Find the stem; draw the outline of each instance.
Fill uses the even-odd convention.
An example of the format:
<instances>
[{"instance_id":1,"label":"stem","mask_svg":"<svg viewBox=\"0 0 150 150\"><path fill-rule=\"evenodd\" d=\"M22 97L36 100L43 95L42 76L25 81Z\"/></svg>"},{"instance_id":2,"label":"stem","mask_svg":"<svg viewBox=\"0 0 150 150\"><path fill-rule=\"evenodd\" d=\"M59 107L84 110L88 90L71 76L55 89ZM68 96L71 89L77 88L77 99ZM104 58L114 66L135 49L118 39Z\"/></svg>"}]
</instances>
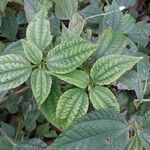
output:
<instances>
[{"instance_id":1,"label":"stem","mask_svg":"<svg viewBox=\"0 0 150 150\"><path fill-rule=\"evenodd\" d=\"M142 102L150 102L150 99L144 99L142 100L136 99L133 101L137 102L141 101Z\"/></svg>"},{"instance_id":2,"label":"stem","mask_svg":"<svg viewBox=\"0 0 150 150\"><path fill-rule=\"evenodd\" d=\"M10 137L8 137L6 133L0 128L0 131L3 136L14 146L16 145L12 140Z\"/></svg>"},{"instance_id":3,"label":"stem","mask_svg":"<svg viewBox=\"0 0 150 150\"><path fill-rule=\"evenodd\" d=\"M27 90L28 89L30 88L27 87L25 87L21 89L15 92L17 93L15 94L19 94Z\"/></svg>"},{"instance_id":4,"label":"stem","mask_svg":"<svg viewBox=\"0 0 150 150\"><path fill-rule=\"evenodd\" d=\"M17 141L20 128L21 123L20 122L22 121L19 121L18 127L16 132L15 139L15 143Z\"/></svg>"},{"instance_id":5,"label":"stem","mask_svg":"<svg viewBox=\"0 0 150 150\"><path fill-rule=\"evenodd\" d=\"M108 15L119 11L121 10L113 10L115 11L111 11L106 13L98 14L91 16L88 17L83 20L85 21L89 19L95 18L96 17Z\"/></svg>"},{"instance_id":6,"label":"stem","mask_svg":"<svg viewBox=\"0 0 150 150\"><path fill-rule=\"evenodd\" d=\"M144 87L144 94L145 94L147 89L147 85L149 73L148 72L147 76Z\"/></svg>"},{"instance_id":7,"label":"stem","mask_svg":"<svg viewBox=\"0 0 150 150\"><path fill-rule=\"evenodd\" d=\"M110 5L109 1L107 0L105 0L108 6L109 5Z\"/></svg>"}]
</instances>

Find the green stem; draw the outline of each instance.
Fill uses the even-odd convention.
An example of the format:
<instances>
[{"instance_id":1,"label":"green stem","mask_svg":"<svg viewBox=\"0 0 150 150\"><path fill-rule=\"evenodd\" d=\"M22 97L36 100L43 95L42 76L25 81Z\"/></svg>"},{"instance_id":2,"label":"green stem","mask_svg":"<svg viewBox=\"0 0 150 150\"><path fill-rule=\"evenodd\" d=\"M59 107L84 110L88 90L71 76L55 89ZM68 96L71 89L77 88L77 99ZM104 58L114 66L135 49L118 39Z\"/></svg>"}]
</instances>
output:
<instances>
[{"instance_id":1,"label":"green stem","mask_svg":"<svg viewBox=\"0 0 150 150\"><path fill-rule=\"evenodd\" d=\"M16 132L15 139L15 143L17 141L20 128L21 123L20 122L22 121L19 121L18 127Z\"/></svg>"},{"instance_id":2,"label":"green stem","mask_svg":"<svg viewBox=\"0 0 150 150\"><path fill-rule=\"evenodd\" d=\"M147 76L144 87L144 94L145 94L147 89L147 85L149 74L148 72Z\"/></svg>"},{"instance_id":3,"label":"green stem","mask_svg":"<svg viewBox=\"0 0 150 150\"><path fill-rule=\"evenodd\" d=\"M110 7L110 4L108 0L105 0L108 6L109 5Z\"/></svg>"}]
</instances>

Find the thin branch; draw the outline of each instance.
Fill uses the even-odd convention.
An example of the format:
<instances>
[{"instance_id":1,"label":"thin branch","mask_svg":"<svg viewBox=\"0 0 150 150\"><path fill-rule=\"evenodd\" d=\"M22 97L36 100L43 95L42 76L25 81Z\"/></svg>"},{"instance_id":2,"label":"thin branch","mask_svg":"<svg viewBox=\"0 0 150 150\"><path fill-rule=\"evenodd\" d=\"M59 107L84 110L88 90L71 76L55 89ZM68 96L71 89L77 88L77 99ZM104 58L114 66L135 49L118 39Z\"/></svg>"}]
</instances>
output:
<instances>
[{"instance_id":1,"label":"thin branch","mask_svg":"<svg viewBox=\"0 0 150 150\"><path fill-rule=\"evenodd\" d=\"M84 21L97 17L102 16L108 15L119 11L121 10L113 10L115 11L111 11L106 13L97 14L92 16L90 16L84 19Z\"/></svg>"},{"instance_id":2,"label":"thin branch","mask_svg":"<svg viewBox=\"0 0 150 150\"><path fill-rule=\"evenodd\" d=\"M142 102L140 103L145 102L150 102L150 99L144 99L140 100L138 99L133 100L136 102Z\"/></svg>"},{"instance_id":3,"label":"thin branch","mask_svg":"<svg viewBox=\"0 0 150 150\"><path fill-rule=\"evenodd\" d=\"M0 131L3 136L14 146L16 145L12 140L11 138L7 136L7 135L2 129L1 127L0 130Z\"/></svg>"}]
</instances>

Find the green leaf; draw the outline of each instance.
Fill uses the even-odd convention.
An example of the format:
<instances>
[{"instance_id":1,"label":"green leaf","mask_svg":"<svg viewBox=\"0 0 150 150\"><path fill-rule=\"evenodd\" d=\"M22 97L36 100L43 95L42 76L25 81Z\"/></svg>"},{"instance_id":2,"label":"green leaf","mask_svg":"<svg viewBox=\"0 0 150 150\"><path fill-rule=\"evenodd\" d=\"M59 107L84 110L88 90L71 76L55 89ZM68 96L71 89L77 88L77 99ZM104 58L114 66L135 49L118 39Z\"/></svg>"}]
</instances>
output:
<instances>
[{"instance_id":1,"label":"green leaf","mask_svg":"<svg viewBox=\"0 0 150 150\"><path fill-rule=\"evenodd\" d=\"M18 109L17 96L14 90L10 90L7 94L7 97L5 97L5 100L3 104L4 108L6 108L9 112L9 113L13 114L17 112Z\"/></svg>"},{"instance_id":2,"label":"green leaf","mask_svg":"<svg viewBox=\"0 0 150 150\"><path fill-rule=\"evenodd\" d=\"M5 44L4 43L0 41L0 56L2 54L5 48Z\"/></svg>"},{"instance_id":3,"label":"green leaf","mask_svg":"<svg viewBox=\"0 0 150 150\"><path fill-rule=\"evenodd\" d=\"M51 89L52 80L50 75L49 75L45 69L37 68L39 69L37 69L32 72L31 79L31 87L35 98L37 103L40 105L42 105L44 101L45 101L49 94Z\"/></svg>"},{"instance_id":4,"label":"green leaf","mask_svg":"<svg viewBox=\"0 0 150 150\"><path fill-rule=\"evenodd\" d=\"M95 1L90 1L89 5L88 5L85 7L80 12L81 15L85 17L83 18L87 18L91 16L101 14L102 12L101 8L99 6L101 5L101 1L97 0L93 0ZM89 24L95 25L95 23L98 27L100 23L101 24L103 18L100 16L96 16L98 17L91 18L86 20L88 24Z\"/></svg>"},{"instance_id":5,"label":"green leaf","mask_svg":"<svg viewBox=\"0 0 150 150\"><path fill-rule=\"evenodd\" d=\"M128 38L127 39L127 43L123 50L122 51L123 56L124 55L128 55L135 56L138 50L138 47L136 45L136 43L135 43L131 40Z\"/></svg>"},{"instance_id":6,"label":"green leaf","mask_svg":"<svg viewBox=\"0 0 150 150\"><path fill-rule=\"evenodd\" d=\"M138 52L136 55L137 56L142 56L143 58L137 65L137 69L138 73L143 80L147 80L148 78L149 73L150 69L149 56L146 54Z\"/></svg>"},{"instance_id":7,"label":"green leaf","mask_svg":"<svg viewBox=\"0 0 150 150\"><path fill-rule=\"evenodd\" d=\"M150 23L147 23L143 21L136 23L135 26L132 31L131 31L127 34L131 40L132 40L136 43L138 43L141 47L145 47L148 43L150 39L149 37L150 35Z\"/></svg>"},{"instance_id":8,"label":"green leaf","mask_svg":"<svg viewBox=\"0 0 150 150\"><path fill-rule=\"evenodd\" d=\"M134 6L136 2L136 0L116 0L116 1L119 5L120 6L126 6L124 7Z\"/></svg>"},{"instance_id":9,"label":"green leaf","mask_svg":"<svg viewBox=\"0 0 150 150\"><path fill-rule=\"evenodd\" d=\"M134 65L142 59L142 57L137 57L122 55L109 55L98 59L95 63L91 69L90 73L92 80L94 80L95 83L99 85L107 85L113 82L119 78L121 76L127 71L131 69Z\"/></svg>"},{"instance_id":10,"label":"green leaf","mask_svg":"<svg viewBox=\"0 0 150 150\"><path fill-rule=\"evenodd\" d=\"M0 13L4 13L4 12L6 8L6 6L8 2L8 0L1 0L0 3Z\"/></svg>"},{"instance_id":11,"label":"green leaf","mask_svg":"<svg viewBox=\"0 0 150 150\"><path fill-rule=\"evenodd\" d=\"M135 136L133 137L131 137L128 142L124 150L143 150L143 144L139 138Z\"/></svg>"},{"instance_id":12,"label":"green leaf","mask_svg":"<svg viewBox=\"0 0 150 150\"><path fill-rule=\"evenodd\" d=\"M53 13L52 13L49 18L51 30L51 34L54 36L59 36L61 32L60 25L61 27L61 22L59 18Z\"/></svg>"},{"instance_id":13,"label":"green leaf","mask_svg":"<svg viewBox=\"0 0 150 150\"><path fill-rule=\"evenodd\" d=\"M7 0L10 2L14 2L18 4L23 5L23 0Z\"/></svg>"},{"instance_id":14,"label":"green leaf","mask_svg":"<svg viewBox=\"0 0 150 150\"><path fill-rule=\"evenodd\" d=\"M51 43L52 37L50 30L50 24L48 20L46 19L47 13L43 8L40 12L35 15L35 19L31 22L30 23L27 28L26 37L27 35L27 40L33 43L34 45L35 43L35 46L41 50L43 50Z\"/></svg>"},{"instance_id":15,"label":"green leaf","mask_svg":"<svg viewBox=\"0 0 150 150\"><path fill-rule=\"evenodd\" d=\"M129 97L128 93L126 92L128 91L121 91L117 93L116 97L118 101L120 108L120 112L124 112L126 109L128 105Z\"/></svg>"},{"instance_id":16,"label":"green leaf","mask_svg":"<svg viewBox=\"0 0 150 150\"><path fill-rule=\"evenodd\" d=\"M70 127L59 136L55 141L53 145L54 149L61 150L78 150L76 149L83 150L120 150L124 147L129 135L128 134L128 125L126 121L120 114L113 111L107 110L99 110L101 111L96 111L88 114L75 122L73 126Z\"/></svg>"},{"instance_id":17,"label":"green leaf","mask_svg":"<svg viewBox=\"0 0 150 150\"><path fill-rule=\"evenodd\" d=\"M70 21L69 26L69 28L70 30L79 35L80 35L83 30L85 23L85 21L84 21L82 16L78 13L76 13L76 15L75 13Z\"/></svg>"},{"instance_id":18,"label":"green leaf","mask_svg":"<svg viewBox=\"0 0 150 150\"><path fill-rule=\"evenodd\" d=\"M5 97L8 91L0 91L0 103L2 103L6 100Z\"/></svg>"},{"instance_id":19,"label":"green leaf","mask_svg":"<svg viewBox=\"0 0 150 150\"><path fill-rule=\"evenodd\" d=\"M13 150L12 146L5 138L1 137L0 138L0 146L2 149L3 150Z\"/></svg>"},{"instance_id":20,"label":"green leaf","mask_svg":"<svg viewBox=\"0 0 150 150\"><path fill-rule=\"evenodd\" d=\"M145 150L149 150L150 148L150 129L149 131L150 123L150 111L148 111L145 115L136 117L136 121L139 135L139 137L143 143Z\"/></svg>"},{"instance_id":21,"label":"green leaf","mask_svg":"<svg viewBox=\"0 0 150 150\"><path fill-rule=\"evenodd\" d=\"M7 10L5 14L5 18L4 16L2 20L2 24L0 28L0 29L3 35L7 37L10 41L15 41L18 28L18 25L17 20L15 16L15 13L9 10Z\"/></svg>"},{"instance_id":22,"label":"green leaf","mask_svg":"<svg viewBox=\"0 0 150 150\"><path fill-rule=\"evenodd\" d=\"M2 14L0 14L0 26L1 28L2 20Z\"/></svg>"},{"instance_id":23,"label":"green leaf","mask_svg":"<svg viewBox=\"0 0 150 150\"><path fill-rule=\"evenodd\" d=\"M138 125L139 130L145 129L149 129L150 125L150 111L147 112L147 113L142 116L138 116L136 117L136 121Z\"/></svg>"},{"instance_id":24,"label":"green leaf","mask_svg":"<svg viewBox=\"0 0 150 150\"><path fill-rule=\"evenodd\" d=\"M129 14L125 14L122 19L121 22L120 28L119 31L125 34L129 33L130 32L134 29L135 25L135 19Z\"/></svg>"},{"instance_id":25,"label":"green leaf","mask_svg":"<svg viewBox=\"0 0 150 150\"><path fill-rule=\"evenodd\" d=\"M62 31L61 42L61 43L66 42L67 42L77 39L75 40L79 39L83 39L80 37L81 36L75 33L70 29L69 29L65 26L63 25Z\"/></svg>"},{"instance_id":26,"label":"green leaf","mask_svg":"<svg viewBox=\"0 0 150 150\"><path fill-rule=\"evenodd\" d=\"M50 127L49 123L44 123L40 125L39 125L36 130L38 135L38 137L42 138L43 137L52 138L56 138L57 136L56 132L55 131L50 129Z\"/></svg>"},{"instance_id":27,"label":"green leaf","mask_svg":"<svg viewBox=\"0 0 150 150\"><path fill-rule=\"evenodd\" d=\"M112 92L107 88L105 87L96 86L90 89L90 94L89 92L90 99L95 109L99 110L100 109L110 109L119 111L119 105L116 98Z\"/></svg>"},{"instance_id":28,"label":"green leaf","mask_svg":"<svg viewBox=\"0 0 150 150\"><path fill-rule=\"evenodd\" d=\"M36 122L41 113L40 112L37 106L36 104L35 106L35 103L32 104L30 99L30 102L26 102L23 106L24 106L23 109L24 119L23 117L24 121L23 119L25 130L28 132L32 132L34 129L35 131L36 125L37 127ZM29 106L30 104L30 108Z\"/></svg>"},{"instance_id":29,"label":"green leaf","mask_svg":"<svg viewBox=\"0 0 150 150\"><path fill-rule=\"evenodd\" d=\"M118 31L120 27L122 15L122 13L119 9L119 7L117 3L116 4L115 0L113 0L113 1L111 5L107 10L106 13L112 12L111 13L104 16L103 19L102 23L103 29L104 30L105 30L110 27L111 27L113 30Z\"/></svg>"},{"instance_id":30,"label":"green leaf","mask_svg":"<svg viewBox=\"0 0 150 150\"><path fill-rule=\"evenodd\" d=\"M40 3L45 7L47 11L51 8L52 8L53 4L53 1L51 0L39 0Z\"/></svg>"},{"instance_id":31,"label":"green leaf","mask_svg":"<svg viewBox=\"0 0 150 150\"><path fill-rule=\"evenodd\" d=\"M42 150L46 148L47 146L44 142L39 139L33 139L25 141L19 143L15 143L12 145L6 140L1 138L0 141L0 145L3 149L4 150L30 150L28 149L37 150Z\"/></svg>"},{"instance_id":32,"label":"green leaf","mask_svg":"<svg viewBox=\"0 0 150 150\"><path fill-rule=\"evenodd\" d=\"M0 127L7 135L8 136L13 138L15 135L15 130L11 125L7 124L4 122L0 122Z\"/></svg>"},{"instance_id":33,"label":"green leaf","mask_svg":"<svg viewBox=\"0 0 150 150\"><path fill-rule=\"evenodd\" d=\"M59 84L57 81L58 80L53 80L52 86L50 94L43 104L42 104L40 109L41 111L48 121L56 127L60 129L66 128L68 123L69 122L65 119L56 118L56 108L59 98L61 95L62 94L61 91Z\"/></svg>"},{"instance_id":34,"label":"green leaf","mask_svg":"<svg viewBox=\"0 0 150 150\"><path fill-rule=\"evenodd\" d=\"M32 43L30 41L22 40L23 48L24 48L24 52L29 61L33 63L34 64L38 64L42 61L43 57L43 55L41 51L39 50L41 49L39 49Z\"/></svg>"},{"instance_id":35,"label":"green leaf","mask_svg":"<svg viewBox=\"0 0 150 150\"><path fill-rule=\"evenodd\" d=\"M123 49L126 45L127 44L127 40L126 36L121 33L114 31L110 28L105 31L103 33L100 37L98 42L99 46L99 47L96 53L97 53L96 57L99 58L104 55L108 55L112 54L121 53Z\"/></svg>"},{"instance_id":36,"label":"green leaf","mask_svg":"<svg viewBox=\"0 0 150 150\"><path fill-rule=\"evenodd\" d=\"M0 91L2 90L6 90L17 87L27 80L27 79L30 75L32 70L32 67L30 63L25 59L22 56L13 54L8 54L10 55L5 55L0 57Z\"/></svg>"},{"instance_id":37,"label":"green leaf","mask_svg":"<svg viewBox=\"0 0 150 150\"><path fill-rule=\"evenodd\" d=\"M28 149L37 150L42 150L46 148L47 146L48 145L39 139L29 139L31 140L24 141L16 144L13 148L13 150L30 150Z\"/></svg>"},{"instance_id":38,"label":"green leaf","mask_svg":"<svg viewBox=\"0 0 150 150\"><path fill-rule=\"evenodd\" d=\"M78 40L74 40L67 42L62 43L58 45L51 50L49 52L47 56L47 66L50 71L50 72L54 73L63 74L68 73L74 70L82 64L96 49L96 46L93 44L89 43L86 41L79 39Z\"/></svg>"},{"instance_id":39,"label":"green leaf","mask_svg":"<svg viewBox=\"0 0 150 150\"><path fill-rule=\"evenodd\" d=\"M75 71L65 74L54 74L54 76L55 76L66 82L77 86L81 88L86 88L88 85L90 81L89 76L87 73L81 70L75 70Z\"/></svg>"},{"instance_id":40,"label":"green leaf","mask_svg":"<svg viewBox=\"0 0 150 150\"><path fill-rule=\"evenodd\" d=\"M40 0L24 0L24 8L27 20L29 22L33 21L34 19L35 14L37 14L42 8L43 10L43 5L38 1Z\"/></svg>"},{"instance_id":41,"label":"green leaf","mask_svg":"<svg viewBox=\"0 0 150 150\"><path fill-rule=\"evenodd\" d=\"M7 46L3 53L3 55L8 54L14 54L21 55L25 57L24 51L21 40L19 40L17 41L12 43Z\"/></svg>"},{"instance_id":42,"label":"green leaf","mask_svg":"<svg viewBox=\"0 0 150 150\"><path fill-rule=\"evenodd\" d=\"M150 133L149 129L147 130L142 130L144 131L140 132L139 137L143 143L144 147L145 150L149 150L150 148Z\"/></svg>"},{"instance_id":43,"label":"green leaf","mask_svg":"<svg viewBox=\"0 0 150 150\"><path fill-rule=\"evenodd\" d=\"M86 92L81 89L77 88L73 88L75 89L70 89L68 90L64 93L62 95L59 99L57 106L56 112L56 116L57 118L66 119L68 120L69 124L72 124L73 121L78 118L84 115L88 111L89 103L88 97L86 93Z\"/></svg>"},{"instance_id":44,"label":"green leaf","mask_svg":"<svg viewBox=\"0 0 150 150\"><path fill-rule=\"evenodd\" d=\"M56 4L55 12L56 12L57 17L64 20L67 19L71 19L71 18L77 11L78 5L78 1L76 0L54 0Z\"/></svg>"},{"instance_id":45,"label":"green leaf","mask_svg":"<svg viewBox=\"0 0 150 150\"><path fill-rule=\"evenodd\" d=\"M17 19L18 25L26 24L27 22L26 16L25 15L25 11L24 10L20 10L17 15Z\"/></svg>"},{"instance_id":46,"label":"green leaf","mask_svg":"<svg viewBox=\"0 0 150 150\"><path fill-rule=\"evenodd\" d=\"M139 72L134 71L130 71L126 73L119 79L119 81L120 83L128 87L126 88L129 90L134 90L136 94L138 99L142 100L143 98L144 93L143 90L144 86L139 74L137 73Z\"/></svg>"}]
</instances>

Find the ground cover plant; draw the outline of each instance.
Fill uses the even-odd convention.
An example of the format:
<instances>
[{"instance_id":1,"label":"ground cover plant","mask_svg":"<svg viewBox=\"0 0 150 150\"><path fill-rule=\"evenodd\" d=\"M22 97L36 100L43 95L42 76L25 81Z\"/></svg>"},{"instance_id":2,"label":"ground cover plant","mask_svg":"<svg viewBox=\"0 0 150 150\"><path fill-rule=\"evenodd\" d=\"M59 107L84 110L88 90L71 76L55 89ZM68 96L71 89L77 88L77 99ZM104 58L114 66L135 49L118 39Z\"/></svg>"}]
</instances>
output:
<instances>
[{"instance_id":1,"label":"ground cover plant","mask_svg":"<svg viewBox=\"0 0 150 150\"><path fill-rule=\"evenodd\" d=\"M0 150L101 150L150 150L150 66L149 59L150 49L149 45L150 33L150 16L149 18L150 5L148 0L80 0L1 0L0 3Z\"/></svg>"}]
</instances>

